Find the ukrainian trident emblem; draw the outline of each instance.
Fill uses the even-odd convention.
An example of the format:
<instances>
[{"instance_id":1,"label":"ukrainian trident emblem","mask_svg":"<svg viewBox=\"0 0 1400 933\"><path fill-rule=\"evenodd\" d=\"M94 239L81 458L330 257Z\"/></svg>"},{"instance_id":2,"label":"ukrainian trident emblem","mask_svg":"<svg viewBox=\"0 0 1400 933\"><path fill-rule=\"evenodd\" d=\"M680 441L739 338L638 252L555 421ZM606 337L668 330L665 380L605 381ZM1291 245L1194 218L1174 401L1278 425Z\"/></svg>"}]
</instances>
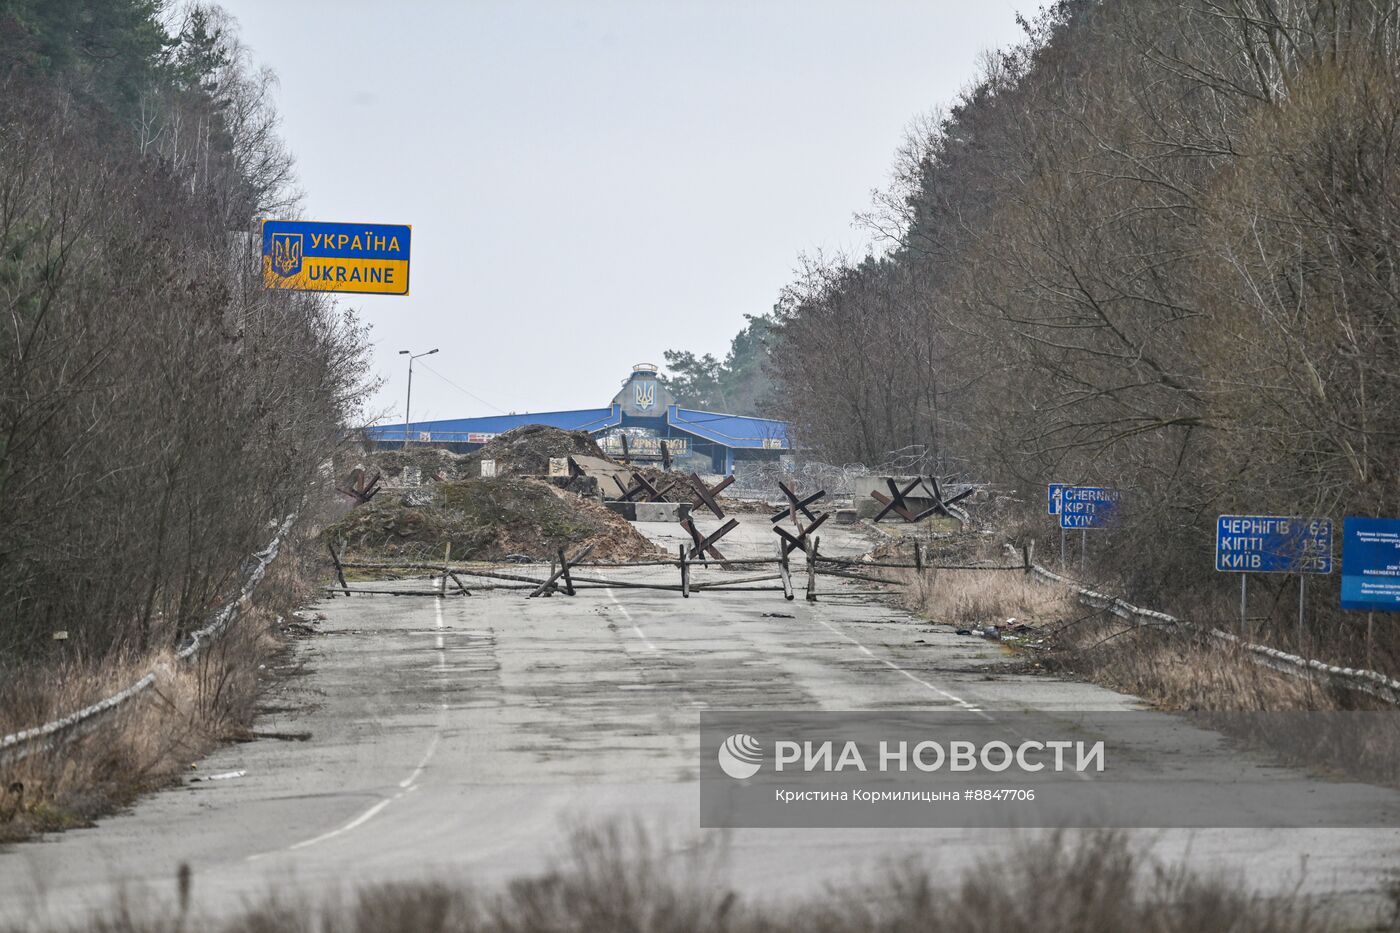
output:
<instances>
[{"instance_id":1,"label":"ukrainian trident emblem","mask_svg":"<svg viewBox=\"0 0 1400 933\"><path fill-rule=\"evenodd\" d=\"M657 385L655 381L639 381L634 384L634 399L636 407L640 410L648 410L655 406Z\"/></svg>"},{"instance_id":2,"label":"ukrainian trident emblem","mask_svg":"<svg viewBox=\"0 0 1400 933\"><path fill-rule=\"evenodd\" d=\"M273 270L283 277L295 276L301 271L303 252L302 233L272 233L271 238L271 261Z\"/></svg>"}]
</instances>

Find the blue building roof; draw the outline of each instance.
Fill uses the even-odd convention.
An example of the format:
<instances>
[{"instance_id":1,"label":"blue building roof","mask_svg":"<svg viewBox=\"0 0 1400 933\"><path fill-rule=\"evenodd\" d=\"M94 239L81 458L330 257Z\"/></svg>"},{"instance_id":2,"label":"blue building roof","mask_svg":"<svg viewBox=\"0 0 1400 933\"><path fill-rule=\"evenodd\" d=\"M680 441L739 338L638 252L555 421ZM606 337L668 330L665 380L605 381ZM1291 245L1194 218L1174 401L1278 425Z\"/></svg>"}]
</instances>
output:
<instances>
[{"instance_id":1,"label":"blue building roof","mask_svg":"<svg viewBox=\"0 0 1400 933\"><path fill-rule=\"evenodd\" d=\"M425 432L431 442L482 444L495 436L525 425L540 424L567 430L583 430L594 434L625 423L661 427L660 413L627 414L617 402L608 408L532 413L470 418L412 422L409 440L421 441ZM786 450L790 447L787 434L787 425L784 421L688 409L673 404L666 406L664 420L673 429L730 449ZM405 426L401 423L368 427L366 432L371 439L383 442L405 442Z\"/></svg>"},{"instance_id":2,"label":"blue building roof","mask_svg":"<svg viewBox=\"0 0 1400 933\"><path fill-rule=\"evenodd\" d=\"M497 435L525 425L540 424L567 430L583 430L594 432L621 424L621 413L617 406L609 408L507 415L472 418L412 422L412 440L418 441L420 432L429 432L434 442L483 442L490 437L483 437L473 440L470 435ZM405 424L370 426L365 432L374 440L388 442L405 441Z\"/></svg>"},{"instance_id":3,"label":"blue building roof","mask_svg":"<svg viewBox=\"0 0 1400 933\"><path fill-rule=\"evenodd\" d=\"M671 406L667 411L667 422L674 427L691 434L737 449L788 449L787 424L783 421L694 410Z\"/></svg>"}]
</instances>

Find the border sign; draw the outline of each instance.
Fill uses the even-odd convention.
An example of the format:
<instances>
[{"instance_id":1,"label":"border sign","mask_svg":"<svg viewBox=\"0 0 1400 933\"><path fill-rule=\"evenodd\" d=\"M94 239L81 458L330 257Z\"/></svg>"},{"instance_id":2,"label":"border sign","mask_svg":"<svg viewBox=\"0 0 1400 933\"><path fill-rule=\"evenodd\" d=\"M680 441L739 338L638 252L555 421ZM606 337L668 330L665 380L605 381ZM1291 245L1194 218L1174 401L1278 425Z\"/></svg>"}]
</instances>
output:
<instances>
[{"instance_id":1,"label":"border sign","mask_svg":"<svg viewBox=\"0 0 1400 933\"><path fill-rule=\"evenodd\" d=\"M1345 517L1343 531L1341 608L1347 610L1376 611L1400 611L1400 519L1357 517Z\"/></svg>"},{"instance_id":2,"label":"border sign","mask_svg":"<svg viewBox=\"0 0 1400 933\"><path fill-rule=\"evenodd\" d=\"M408 295L411 225L363 224L265 220L262 229L262 263L265 288L294 290L399 295Z\"/></svg>"},{"instance_id":3,"label":"border sign","mask_svg":"<svg viewBox=\"0 0 1400 933\"><path fill-rule=\"evenodd\" d=\"M1220 572L1253 573L1297 573L1328 574L1332 572L1333 521L1329 518L1272 516L1223 515L1218 517L1215 557L1215 569Z\"/></svg>"},{"instance_id":4,"label":"border sign","mask_svg":"<svg viewBox=\"0 0 1400 933\"><path fill-rule=\"evenodd\" d=\"M1059 509L1058 513L1060 528L1091 530L1105 528L1115 521L1121 500L1119 491L1110 487L1064 485L1059 491Z\"/></svg>"}]
</instances>

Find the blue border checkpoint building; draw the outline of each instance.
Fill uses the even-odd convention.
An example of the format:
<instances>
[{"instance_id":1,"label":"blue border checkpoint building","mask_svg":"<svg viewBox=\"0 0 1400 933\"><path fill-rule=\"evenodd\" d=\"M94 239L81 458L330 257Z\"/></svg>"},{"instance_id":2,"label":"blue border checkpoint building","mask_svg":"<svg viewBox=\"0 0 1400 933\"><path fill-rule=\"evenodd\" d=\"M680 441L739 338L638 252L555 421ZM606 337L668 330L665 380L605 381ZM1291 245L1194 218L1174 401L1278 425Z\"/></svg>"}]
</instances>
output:
<instances>
[{"instance_id":1,"label":"blue border checkpoint building","mask_svg":"<svg viewBox=\"0 0 1400 933\"><path fill-rule=\"evenodd\" d=\"M477 450L492 439L517 427L537 424L591 433L607 455L616 458L623 454L623 435L631 460L662 460L661 442L665 442L672 459L693 469L704 470L725 475L732 473L737 460L775 460L791 451L787 425L784 421L681 408L658 376L658 368L652 364L637 364L607 408L518 414L380 425L365 429L370 440L385 447L401 447L406 440L463 453Z\"/></svg>"}]
</instances>

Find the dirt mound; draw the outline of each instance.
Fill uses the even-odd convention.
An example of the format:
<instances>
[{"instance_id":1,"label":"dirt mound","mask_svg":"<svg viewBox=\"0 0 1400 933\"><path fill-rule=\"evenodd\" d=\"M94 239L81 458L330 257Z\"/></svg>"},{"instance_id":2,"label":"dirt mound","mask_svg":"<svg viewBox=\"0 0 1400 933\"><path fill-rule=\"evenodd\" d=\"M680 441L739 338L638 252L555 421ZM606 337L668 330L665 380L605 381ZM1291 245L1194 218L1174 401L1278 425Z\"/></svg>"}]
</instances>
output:
<instances>
[{"instance_id":1,"label":"dirt mound","mask_svg":"<svg viewBox=\"0 0 1400 933\"><path fill-rule=\"evenodd\" d=\"M595 545L589 559L624 560L656 556L658 550L624 519L594 501L563 492L545 482L531 479L501 477L493 479L464 479L414 491L405 495L382 494L325 530L329 541L345 541L348 554L365 557L405 556L441 559L443 547L450 541L454 560L498 561L513 553L548 560L561 545L571 552L586 544Z\"/></svg>"},{"instance_id":2,"label":"dirt mound","mask_svg":"<svg viewBox=\"0 0 1400 933\"><path fill-rule=\"evenodd\" d=\"M550 459L584 455L607 459L591 435L584 431L568 431L544 425L524 425L494 438L477 451L462 458L473 465L463 475L479 475L479 461L485 459L495 460L497 477L548 476Z\"/></svg>"}]
</instances>

